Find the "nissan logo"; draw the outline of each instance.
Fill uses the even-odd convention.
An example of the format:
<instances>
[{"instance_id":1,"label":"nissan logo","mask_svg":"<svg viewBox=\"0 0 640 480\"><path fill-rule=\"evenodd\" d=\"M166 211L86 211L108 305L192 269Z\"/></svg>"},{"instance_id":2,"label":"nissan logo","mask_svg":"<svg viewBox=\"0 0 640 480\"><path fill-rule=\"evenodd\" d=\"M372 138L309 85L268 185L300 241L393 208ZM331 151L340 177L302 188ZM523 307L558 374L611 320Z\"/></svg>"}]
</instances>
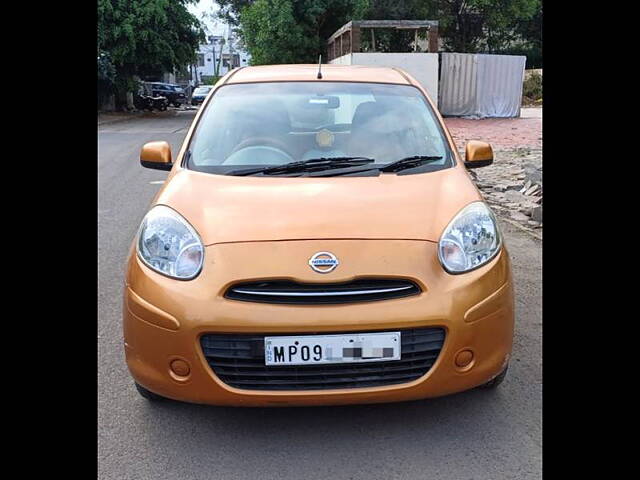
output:
<instances>
[{"instance_id":1,"label":"nissan logo","mask_svg":"<svg viewBox=\"0 0 640 480\"><path fill-rule=\"evenodd\" d=\"M310 258L308 263L313 270L319 273L328 273L332 271L339 265L339 261L335 255L329 252L317 252Z\"/></svg>"}]
</instances>

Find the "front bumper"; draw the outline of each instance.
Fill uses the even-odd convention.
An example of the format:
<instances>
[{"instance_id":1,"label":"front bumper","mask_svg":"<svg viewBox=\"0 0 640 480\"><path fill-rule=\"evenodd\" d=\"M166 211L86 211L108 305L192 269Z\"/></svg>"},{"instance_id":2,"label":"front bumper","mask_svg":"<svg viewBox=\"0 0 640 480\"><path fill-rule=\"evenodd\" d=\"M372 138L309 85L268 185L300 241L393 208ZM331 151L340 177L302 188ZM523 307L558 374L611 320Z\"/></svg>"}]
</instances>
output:
<instances>
[{"instance_id":1,"label":"front bumper","mask_svg":"<svg viewBox=\"0 0 640 480\"><path fill-rule=\"evenodd\" d=\"M193 281L177 281L153 272L140 262L132 248L124 293L123 320L126 360L133 378L146 388L163 396L183 401L221 405L256 406L317 405L403 401L444 395L469 389L484 383L500 373L508 362L512 344L514 318L512 281L508 256L505 248L487 265L463 275L451 275L444 272L437 259L435 242L392 240L306 240L223 244L206 247L204 271ZM265 391L237 389L226 385L213 373L201 350L199 338L203 333L251 333L268 334L328 332L363 332L424 327L437 326L445 329L446 337L438 359L426 375L412 382L379 387L302 391ZM366 303L312 306L253 303L224 299L223 294L232 283L270 278L287 279L303 282L346 282L359 277L403 277L417 282L424 291L417 296ZM320 275L309 268L307 261L316 251L332 251L341 261L340 267L328 274ZM177 376L168 366L176 359L186 361L191 368L188 376ZM456 366L455 357L461 350L472 350L474 361L462 368Z\"/></svg>"}]
</instances>

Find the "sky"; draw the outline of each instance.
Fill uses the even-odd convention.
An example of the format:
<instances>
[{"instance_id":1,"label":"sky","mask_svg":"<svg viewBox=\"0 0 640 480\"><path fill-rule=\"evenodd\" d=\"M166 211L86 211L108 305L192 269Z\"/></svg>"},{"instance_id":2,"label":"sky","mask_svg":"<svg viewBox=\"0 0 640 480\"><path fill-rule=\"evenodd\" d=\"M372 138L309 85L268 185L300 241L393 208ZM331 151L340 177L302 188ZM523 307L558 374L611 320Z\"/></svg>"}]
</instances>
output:
<instances>
[{"instance_id":1,"label":"sky","mask_svg":"<svg viewBox=\"0 0 640 480\"><path fill-rule=\"evenodd\" d=\"M220 20L215 21L207 18L203 18L203 14L206 13L217 12L219 9L218 5L212 0L201 0L196 4L188 5L188 10L192 13L205 24L209 34L216 35L222 35L225 33L226 25Z\"/></svg>"}]
</instances>

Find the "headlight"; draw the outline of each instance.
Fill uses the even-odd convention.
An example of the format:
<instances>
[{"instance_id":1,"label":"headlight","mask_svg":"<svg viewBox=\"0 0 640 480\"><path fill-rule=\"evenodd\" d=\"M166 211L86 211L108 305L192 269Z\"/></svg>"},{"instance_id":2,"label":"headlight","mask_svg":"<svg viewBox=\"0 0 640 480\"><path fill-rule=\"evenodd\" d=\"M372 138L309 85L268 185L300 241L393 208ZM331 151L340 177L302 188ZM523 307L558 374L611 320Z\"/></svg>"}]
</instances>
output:
<instances>
[{"instance_id":1,"label":"headlight","mask_svg":"<svg viewBox=\"0 0 640 480\"><path fill-rule=\"evenodd\" d=\"M470 204L457 214L445 229L438 246L439 259L446 271L453 274L463 273L477 268L491 260L501 248L501 239L494 213L482 202L475 202Z\"/></svg>"},{"instance_id":2,"label":"headlight","mask_svg":"<svg viewBox=\"0 0 640 480\"><path fill-rule=\"evenodd\" d=\"M150 210L142 221L138 236L137 248L139 257L147 266L156 271L173 278L184 280L188 280L197 276L203 265L204 249L201 241L195 229L181 216L171 208L161 205L157 205Z\"/></svg>"}]
</instances>

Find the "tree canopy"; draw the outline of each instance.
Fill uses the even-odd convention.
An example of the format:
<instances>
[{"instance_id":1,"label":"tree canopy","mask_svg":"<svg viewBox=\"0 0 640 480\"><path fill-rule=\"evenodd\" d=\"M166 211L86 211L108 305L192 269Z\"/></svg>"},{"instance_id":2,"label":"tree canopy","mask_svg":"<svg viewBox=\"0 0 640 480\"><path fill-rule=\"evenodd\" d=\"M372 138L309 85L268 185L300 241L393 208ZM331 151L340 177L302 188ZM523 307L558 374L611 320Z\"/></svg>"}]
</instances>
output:
<instances>
[{"instance_id":1,"label":"tree canopy","mask_svg":"<svg viewBox=\"0 0 640 480\"><path fill-rule=\"evenodd\" d=\"M218 0L221 17L238 27L255 64L316 62L319 54L324 53L326 48L325 41L340 26L352 19L390 20L397 19L425 19L440 21L439 34L447 51L465 52L504 53L515 48L526 49L537 49L540 55L542 9L540 0ZM410 49L412 34L403 31L381 30L376 32L376 49L383 51L405 51ZM363 35L363 43L368 39Z\"/></svg>"},{"instance_id":2,"label":"tree canopy","mask_svg":"<svg viewBox=\"0 0 640 480\"><path fill-rule=\"evenodd\" d=\"M99 68L105 69L105 52L115 72L115 82L119 90L130 89L133 76L157 75L182 68L194 62L199 43L204 40L204 33L198 19L187 10L187 4L197 3L197 0L98 0L98 48Z\"/></svg>"},{"instance_id":3,"label":"tree canopy","mask_svg":"<svg viewBox=\"0 0 640 480\"><path fill-rule=\"evenodd\" d=\"M445 48L450 51L461 52L476 52L497 53L507 48L515 41L519 40L521 36L517 30L518 25L531 19L541 7L540 0L440 0L436 2L435 11L441 23L440 33L445 42ZM542 32L537 32L539 39Z\"/></svg>"},{"instance_id":4,"label":"tree canopy","mask_svg":"<svg viewBox=\"0 0 640 480\"><path fill-rule=\"evenodd\" d=\"M253 64L280 63L316 63L320 54L324 52L326 39L348 20L353 10L353 0L257 0L249 2L245 0L222 0L226 5L226 14L239 22L241 36L251 55Z\"/></svg>"}]
</instances>

